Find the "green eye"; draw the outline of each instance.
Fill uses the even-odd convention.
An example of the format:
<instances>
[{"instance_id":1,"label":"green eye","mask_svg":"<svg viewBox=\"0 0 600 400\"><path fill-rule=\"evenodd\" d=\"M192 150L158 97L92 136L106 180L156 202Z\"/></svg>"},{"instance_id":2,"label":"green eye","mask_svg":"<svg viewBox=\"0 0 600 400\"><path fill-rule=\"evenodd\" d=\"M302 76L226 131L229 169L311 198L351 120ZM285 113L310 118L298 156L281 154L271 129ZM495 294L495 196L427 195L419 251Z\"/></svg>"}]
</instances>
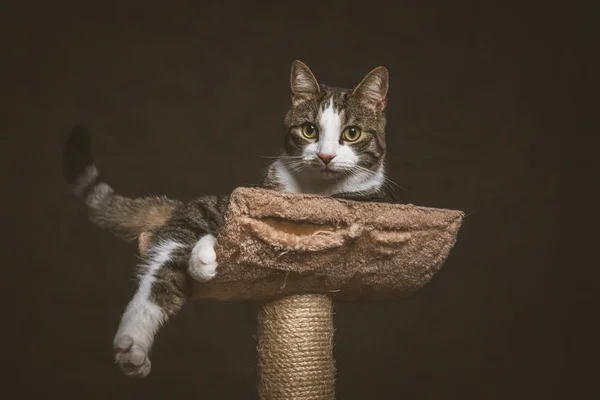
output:
<instances>
[{"instance_id":1,"label":"green eye","mask_svg":"<svg viewBox=\"0 0 600 400\"><path fill-rule=\"evenodd\" d=\"M357 127L349 127L344 130L343 135L344 140L351 142L353 142L359 139L362 133L361 129Z\"/></svg>"},{"instance_id":2,"label":"green eye","mask_svg":"<svg viewBox=\"0 0 600 400\"><path fill-rule=\"evenodd\" d=\"M306 138L311 139L312 139L316 138L317 134L318 133L317 128L314 124L310 123L305 123L302 128L303 134Z\"/></svg>"}]
</instances>

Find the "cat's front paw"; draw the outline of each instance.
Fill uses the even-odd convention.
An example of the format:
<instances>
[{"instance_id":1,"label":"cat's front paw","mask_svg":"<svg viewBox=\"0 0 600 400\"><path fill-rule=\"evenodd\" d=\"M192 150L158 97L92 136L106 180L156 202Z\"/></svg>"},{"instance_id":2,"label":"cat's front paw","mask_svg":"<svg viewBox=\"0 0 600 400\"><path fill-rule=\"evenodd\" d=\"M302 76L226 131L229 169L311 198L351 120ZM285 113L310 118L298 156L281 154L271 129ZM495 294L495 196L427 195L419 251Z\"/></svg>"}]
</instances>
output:
<instances>
[{"instance_id":1,"label":"cat's front paw","mask_svg":"<svg viewBox=\"0 0 600 400\"><path fill-rule=\"evenodd\" d=\"M127 376L133 378L142 378L148 375L151 369L151 363L146 350L141 346L130 336L125 336L127 335L116 338L113 345L116 363L125 374Z\"/></svg>"},{"instance_id":2,"label":"cat's front paw","mask_svg":"<svg viewBox=\"0 0 600 400\"><path fill-rule=\"evenodd\" d=\"M216 274L217 265L215 247L217 242L215 236L208 234L199 239L199 240L193 248L189 265L189 274L195 279L199 281L207 281L213 278Z\"/></svg>"}]
</instances>

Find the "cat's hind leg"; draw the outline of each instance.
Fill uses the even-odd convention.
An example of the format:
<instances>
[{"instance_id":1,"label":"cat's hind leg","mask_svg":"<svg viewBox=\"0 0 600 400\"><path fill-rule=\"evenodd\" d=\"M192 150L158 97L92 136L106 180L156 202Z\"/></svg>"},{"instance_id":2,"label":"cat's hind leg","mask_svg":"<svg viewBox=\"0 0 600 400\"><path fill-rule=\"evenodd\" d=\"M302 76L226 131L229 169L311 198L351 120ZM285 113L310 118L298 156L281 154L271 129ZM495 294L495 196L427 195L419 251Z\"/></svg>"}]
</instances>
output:
<instances>
[{"instance_id":1,"label":"cat's hind leg","mask_svg":"<svg viewBox=\"0 0 600 400\"><path fill-rule=\"evenodd\" d=\"M126 375L130 377L144 377L150 372L151 364L149 356L156 333L162 324L166 322L167 318L177 312L185 302L186 264L182 268L175 261L186 248L183 244L173 241L166 241L154 246L149 250L141 267L138 289L126 308L113 342L115 361Z\"/></svg>"}]
</instances>

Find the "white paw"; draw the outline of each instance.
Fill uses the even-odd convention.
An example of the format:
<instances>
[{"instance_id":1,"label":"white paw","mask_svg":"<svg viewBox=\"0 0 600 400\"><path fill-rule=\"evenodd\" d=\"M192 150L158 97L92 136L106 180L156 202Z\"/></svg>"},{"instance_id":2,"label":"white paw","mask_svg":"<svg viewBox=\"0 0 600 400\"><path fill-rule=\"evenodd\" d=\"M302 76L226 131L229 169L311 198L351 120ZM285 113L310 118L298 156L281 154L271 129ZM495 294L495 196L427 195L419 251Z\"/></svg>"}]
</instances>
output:
<instances>
[{"instance_id":1,"label":"white paw","mask_svg":"<svg viewBox=\"0 0 600 400\"><path fill-rule=\"evenodd\" d=\"M201 281L207 281L213 278L216 274L217 263L216 258L215 246L217 242L215 237L211 234L207 234L200 239L193 248L190 260L189 271L190 275L195 279Z\"/></svg>"},{"instance_id":2,"label":"white paw","mask_svg":"<svg viewBox=\"0 0 600 400\"><path fill-rule=\"evenodd\" d=\"M125 335L115 338L113 345L115 357L115 361L120 368L124 372L126 376L133 378L143 378L149 374L151 367L151 363L146 351L143 347L136 343L133 337Z\"/></svg>"}]
</instances>

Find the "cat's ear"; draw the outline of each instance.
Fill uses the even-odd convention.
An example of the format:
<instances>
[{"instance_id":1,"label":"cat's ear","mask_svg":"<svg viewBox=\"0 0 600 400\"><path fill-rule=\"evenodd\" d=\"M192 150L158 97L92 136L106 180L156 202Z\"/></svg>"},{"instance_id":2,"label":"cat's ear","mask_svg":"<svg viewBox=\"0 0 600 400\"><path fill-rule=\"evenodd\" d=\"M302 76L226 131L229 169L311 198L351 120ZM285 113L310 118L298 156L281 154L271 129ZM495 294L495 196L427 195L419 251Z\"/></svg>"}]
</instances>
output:
<instances>
[{"instance_id":1,"label":"cat's ear","mask_svg":"<svg viewBox=\"0 0 600 400\"><path fill-rule=\"evenodd\" d=\"M389 76L387 68L380 66L368 73L356 87L353 92L353 95L357 97L365 106L377 111L381 111L385 110L388 89L389 85Z\"/></svg>"},{"instance_id":2,"label":"cat's ear","mask_svg":"<svg viewBox=\"0 0 600 400\"><path fill-rule=\"evenodd\" d=\"M320 90L318 82L313 74L306 64L298 60L296 60L292 63L290 76L291 94L293 104L296 104L320 92Z\"/></svg>"}]
</instances>

